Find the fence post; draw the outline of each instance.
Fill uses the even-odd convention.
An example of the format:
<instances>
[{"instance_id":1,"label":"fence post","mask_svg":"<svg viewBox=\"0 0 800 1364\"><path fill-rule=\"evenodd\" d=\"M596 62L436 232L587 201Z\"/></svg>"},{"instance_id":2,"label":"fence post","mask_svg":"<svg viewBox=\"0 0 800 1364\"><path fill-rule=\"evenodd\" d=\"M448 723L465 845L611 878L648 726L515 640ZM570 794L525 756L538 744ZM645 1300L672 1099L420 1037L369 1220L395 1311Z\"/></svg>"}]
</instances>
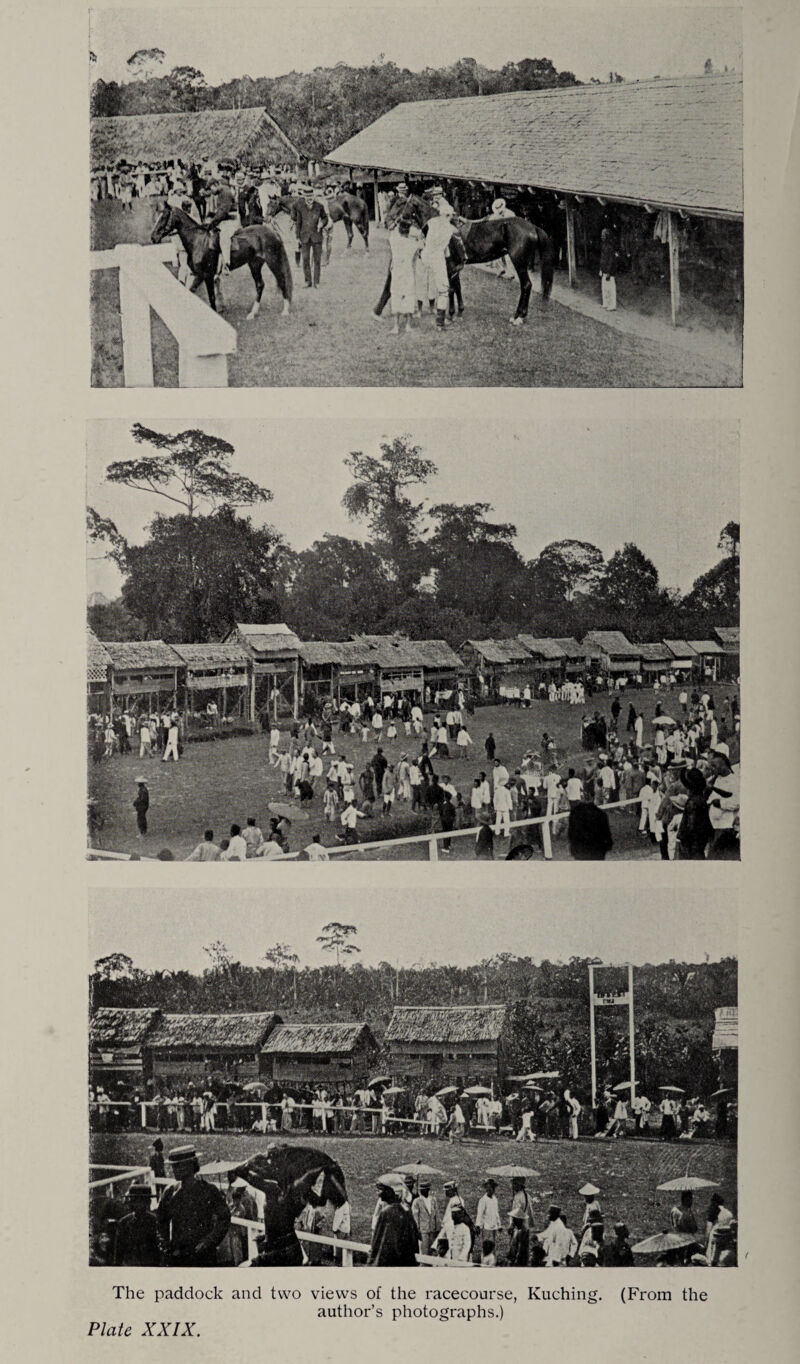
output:
<instances>
[{"instance_id":1,"label":"fence post","mask_svg":"<svg viewBox=\"0 0 800 1364\"><path fill-rule=\"evenodd\" d=\"M116 247L116 253L119 258L119 291L125 387L154 387L150 309L147 299L135 282L135 274L140 248L134 245L124 244Z\"/></svg>"},{"instance_id":2,"label":"fence post","mask_svg":"<svg viewBox=\"0 0 800 1364\"><path fill-rule=\"evenodd\" d=\"M140 1103L141 1117L141 1126L144 1131L147 1127L147 1111L146 1113L147 1106L145 1102Z\"/></svg>"},{"instance_id":3,"label":"fence post","mask_svg":"<svg viewBox=\"0 0 800 1364\"><path fill-rule=\"evenodd\" d=\"M544 860L552 860L552 845L550 821L545 819L542 825L542 836Z\"/></svg>"},{"instance_id":4,"label":"fence post","mask_svg":"<svg viewBox=\"0 0 800 1364\"><path fill-rule=\"evenodd\" d=\"M438 840L434 837L429 838L429 861L434 862L438 862L439 858L438 849Z\"/></svg>"},{"instance_id":5,"label":"fence post","mask_svg":"<svg viewBox=\"0 0 800 1364\"><path fill-rule=\"evenodd\" d=\"M352 1268L354 1262L353 1255L353 1251L344 1245L341 1252L341 1263L343 1268Z\"/></svg>"},{"instance_id":6,"label":"fence post","mask_svg":"<svg viewBox=\"0 0 800 1364\"><path fill-rule=\"evenodd\" d=\"M265 1133L267 1129L267 1106L264 1102L261 1105L261 1120L264 1126Z\"/></svg>"},{"instance_id":7,"label":"fence post","mask_svg":"<svg viewBox=\"0 0 800 1364\"><path fill-rule=\"evenodd\" d=\"M227 354L206 355L199 355L192 352L189 344L184 344L179 341L179 388L228 387L228 373Z\"/></svg>"}]
</instances>

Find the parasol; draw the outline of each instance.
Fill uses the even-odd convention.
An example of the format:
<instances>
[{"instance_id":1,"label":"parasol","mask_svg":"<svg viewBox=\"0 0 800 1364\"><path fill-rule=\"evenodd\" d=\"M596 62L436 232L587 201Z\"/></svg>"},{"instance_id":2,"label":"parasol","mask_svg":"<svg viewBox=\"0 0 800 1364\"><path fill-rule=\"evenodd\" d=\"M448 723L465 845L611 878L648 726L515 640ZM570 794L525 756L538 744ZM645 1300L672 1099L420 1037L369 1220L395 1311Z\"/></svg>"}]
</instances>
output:
<instances>
[{"instance_id":1,"label":"parasol","mask_svg":"<svg viewBox=\"0 0 800 1364\"><path fill-rule=\"evenodd\" d=\"M662 1254L671 1250L681 1249L694 1244L699 1244L698 1234L669 1231L655 1234L638 1243L632 1247L633 1252L644 1255L657 1254Z\"/></svg>"},{"instance_id":2,"label":"parasol","mask_svg":"<svg viewBox=\"0 0 800 1364\"><path fill-rule=\"evenodd\" d=\"M544 1093L543 1087L531 1081L526 1083L523 1087L527 1090L535 1092Z\"/></svg>"},{"instance_id":3,"label":"parasol","mask_svg":"<svg viewBox=\"0 0 800 1364\"><path fill-rule=\"evenodd\" d=\"M260 1081L253 1081L246 1084L243 1088L245 1092L249 1092L256 1093L256 1092L265 1093L269 1087L266 1084Z\"/></svg>"},{"instance_id":4,"label":"parasol","mask_svg":"<svg viewBox=\"0 0 800 1364\"><path fill-rule=\"evenodd\" d=\"M486 1174L493 1177L514 1178L532 1178L537 1176L538 1172L531 1168L518 1165L509 1164L500 1166L492 1167L487 1170Z\"/></svg>"},{"instance_id":5,"label":"parasol","mask_svg":"<svg viewBox=\"0 0 800 1364\"><path fill-rule=\"evenodd\" d=\"M241 1162L228 1160L218 1160L207 1163L200 1168L199 1174L204 1177L215 1176L221 1176L239 1168Z\"/></svg>"},{"instance_id":6,"label":"parasol","mask_svg":"<svg viewBox=\"0 0 800 1364\"><path fill-rule=\"evenodd\" d=\"M696 1176L692 1176L688 1174L668 1181L656 1187L660 1191L675 1192L694 1191L709 1188L718 1187L720 1183Z\"/></svg>"},{"instance_id":7,"label":"parasol","mask_svg":"<svg viewBox=\"0 0 800 1364\"><path fill-rule=\"evenodd\" d=\"M377 1085L389 1085L391 1082L391 1076L377 1076L368 1080L368 1085L370 1088Z\"/></svg>"},{"instance_id":8,"label":"parasol","mask_svg":"<svg viewBox=\"0 0 800 1364\"><path fill-rule=\"evenodd\" d=\"M658 1087L660 1092L679 1094L684 1094L686 1091L679 1087L671 1085L662 1085Z\"/></svg>"},{"instance_id":9,"label":"parasol","mask_svg":"<svg viewBox=\"0 0 800 1364\"><path fill-rule=\"evenodd\" d=\"M298 806L285 802L274 801L268 803L268 808L271 813L275 815L286 819L291 822L295 821L306 822L310 819L307 812L303 810Z\"/></svg>"},{"instance_id":10,"label":"parasol","mask_svg":"<svg viewBox=\"0 0 800 1364\"><path fill-rule=\"evenodd\" d=\"M631 1088L631 1081L625 1081L618 1084L613 1087L613 1092L621 1092L627 1090Z\"/></svg>"},{"instance_id":11,"label":"parasol","mask_svg":"<svg viewBox=\"0 0 800 1364\"><path fill-rule=\"evenodd\" d=\"M384 1096L395 1096L406 1092L404 1087L394 1086L389 1086L383 1092Z\"/></svg>"},{"instance_id":12,"label":"parasol","mask_svg":"<svg viewBox=\"0 0 800 1364\"><path fill-rule=\"evenodd\" d=\"M399 1193L405 1193L405 1184L401 1175L396 1172L389 1172L377 1178L376 1183L390 1188Z\"/></svg>"},{"instance_id":13,"label":"parasol","mask_svg":"<svg viewBox=\"0 0 800 1364\"><path fill-rule=\"evenodd\" d=\"M463 1090L463 1094L472 1097L492 1097L492 1089L479 1085L474 1086L471 1086Z\"/></svg>"},{"instance_id":14,"label":"parasol","mask_svg":"<svg viewBox=\"0 0 800 1364\"><path fill-rule=\"evenodd\" d=\"M437 1091L434 1097L439 1098L458 1093L456 1086L447 1086Z\"/></svg>"},{"instance_id":15,"label":"parasol","mask_svg":"<svg viewBox=\"0 0 800 1364\"><path fill-rule=\"evenodd\" d=\"M735 1092L732 1088L722 1088L711 1094L710 1098L713 1100L724 1097Z\"/></svg>"},{"instance_id":16,"label":"parasol","mask_svg":"<svg viewBox=\"0 0 800 1364\"><path fill-rule=\"evenodd\" d=\"M409 1174L414 1175L418 1179L424 1176L430 1177L437 1176L442 1176L444 1172L437 1168L429 1165L421 1161L398 1166L395 1173L404 1175Z\"/></svg>"},{"instance_id":17,"label":"parasol","mask_svg":"<svg viewBox=\"0 0 800 1364\"><path fill-rule=\"evenodd\" d=\"M677 722L671 717L664 715L654 717L652 724L655 726L668 726L675 725Z\"/></svg>"},{"instance_id":18,"label":"parasol","mask_svg":"<svg viewBox=\"0 0 800 1364\"><path fill-rule=\"evenodd\" d=\"M541 1071L532 1073L527 1077L529 1080L550 1079L558 1079L560 1076L560 1072L554 1071Z\"/></svg>"}]
</instances>

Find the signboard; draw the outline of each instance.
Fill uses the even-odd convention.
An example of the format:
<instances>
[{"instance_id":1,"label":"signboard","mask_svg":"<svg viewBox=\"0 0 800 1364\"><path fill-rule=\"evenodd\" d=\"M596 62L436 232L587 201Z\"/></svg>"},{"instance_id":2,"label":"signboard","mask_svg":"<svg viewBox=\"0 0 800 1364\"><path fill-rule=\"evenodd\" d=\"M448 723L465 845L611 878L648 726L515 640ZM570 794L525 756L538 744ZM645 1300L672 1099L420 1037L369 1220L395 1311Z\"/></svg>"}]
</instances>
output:
<instances>
[{"instance_id":1,"label":"signboard","mask_svg":"<svg viewBox=\"0 0 800 1364\"><path fill-rule=\"evenodd\" d=\"M626 1006L630 1004L630 995L628 990L617 992L611 991L594 995L594 1003L596 1007L601 1006Z\"/></svg>"}]
</instances>

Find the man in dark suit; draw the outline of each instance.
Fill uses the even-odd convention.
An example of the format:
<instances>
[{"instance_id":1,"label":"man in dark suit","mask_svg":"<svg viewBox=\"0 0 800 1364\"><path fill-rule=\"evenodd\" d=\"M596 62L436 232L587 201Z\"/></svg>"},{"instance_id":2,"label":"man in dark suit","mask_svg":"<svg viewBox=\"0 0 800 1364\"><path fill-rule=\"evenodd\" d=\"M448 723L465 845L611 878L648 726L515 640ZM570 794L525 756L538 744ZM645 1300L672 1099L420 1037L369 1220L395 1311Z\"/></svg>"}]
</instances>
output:
<instances>
[{"instance_id":1,"label":"man in dark suit","mask_svg":"<svg viewBox=\"0 0 800 1364\"><path fill-rule=\"evenodd\" d=\"M568 843L571 856L577 860L605 860L606 854L614 847L608 817L605 811L596 806L592 795L588 790L585 798L575 803L570 812L568 823Z\"/></svg>"},{"instance_id":2,"label":"man in dark suit","mask_svg":"<svg viewBox=\"0 0 800 1364\"><path fill-rule=\"evenodd\" d=\"M322 203L315 199L313 187L305 184L301 191L301 198L296 202L292 214L299 243L306 288L319 287L320 279L324 231L330 220ZM313 256L313 281L311 264Z\"/></svg>"}]
</instances>

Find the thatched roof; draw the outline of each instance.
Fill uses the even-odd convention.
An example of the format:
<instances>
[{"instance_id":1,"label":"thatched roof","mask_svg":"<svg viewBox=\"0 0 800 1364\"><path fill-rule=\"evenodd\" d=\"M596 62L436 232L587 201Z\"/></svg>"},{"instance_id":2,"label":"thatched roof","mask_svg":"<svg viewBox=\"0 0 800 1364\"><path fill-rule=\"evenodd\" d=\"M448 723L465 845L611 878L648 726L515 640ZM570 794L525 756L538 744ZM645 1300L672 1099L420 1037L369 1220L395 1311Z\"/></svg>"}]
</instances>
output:
<instances>
[{"instance_id":1,"label":"thatched roof","mask_svg":"<svg viewBox=\"0 0 800 1364\"><path fill-rule=\"evenodd\" d=\"M575 637L555 637L552 642L561 648L566 658L570 660L577 660L584 659L592 655L592 648L591 644L581 645Z\"/></svg>"},{"instance_id":2,"label":"thatched roof","mask_svg":"<svg viewBox=\"0 0 800 1364\"><path fill-rule=\"evenodd\" d=\"M293 1055L350 1054L360 1045L377 1048L377 1044L370 1029L366 1024L352 1023L298 1023L279 1026L270 1034L262 1048L263 1053Z\"/></svg>"},{"instance_id":3,"label":"thatched roof","mask_svg":"<svg viewBox=\"0 0 800 1364\"><path fill-rule=\"evenodd\" d=\"M530 652L520 638L516 639L498 639L470 640L466 641L487 663L499 665L533 661Z\"/></svg>"},{"instance_id":4,"label":"thatched roof","mask_svg":"<svg viewBox=\"0 0 800 1364\"><path fill-rule=\"evenodd\" d=\"M245 649L235 641L211 642L199 644L177 644L172 647L189 669L215 669L246 666L250 662L250 657Z\"/></svg>"},{"instance_id":5,"label":"thatched roof","mask_svg":"<svg viewBox=\"0 0 800 1364\"><path fill-rule=\"evenodd\" d=\"M432 639L428 640L412 640L416 652L422 657L423 667L434 669L456 669L463 670L463 662L458 655L447 642L441 639Z\"/></svg>"},{"instance_id":6,"label":"thatched roof","mask_svg":"<svg viewBox=\"0 0 800 1364\"><path fill-rule=\"evenodd\" d=\"M636 651L642 659L644 661L656 663L671 661L671 652L664 643L647 642L636 645Z\"/></svg>"},{"instance_id":7,"label":"thatched roof","mask_svg":"<svg viewBox=\"0 0 800 1364\"><path fill-rule=\"evenodd\" d=\"M367 649L369 659L381 668L459 668L463 666L458 656L444 640L413 640L401 635L362 635L354 636L354 643Z\"/></svg>"},{"instance_id":8,"label":"thatched roof","mask_svg":"<svg viewBox=\"0 0 800 1364\"><path fill-rule=\"evenodd\" d=\"M104 646L111 658L115 671L129 671L146 670L152 668L175 668L181 666L181 658L172 647L161 640L143 641L104 642Z\"/></svg>"},{"instance_id":9,"label":"thatched roof","mask_svg":"<svg viewBox=\"0 0 800 1364\"><path fill-rule=\"evenodd\" d=\"M718 216L743 217L743 130L741 74L734 74L673 78L400 104L326 157L337 164L397 169L438 178L447 177L530 186Z\"/></svg>"},{"instance_id":10,"label":"thatched roof","mask_svg":"<svg viewBox=\"0 0 800 1364\"><path fill-rule=\"evenodd\" d=\"M235 1049L256 1050L261 1046L271 1029L282 1021L277 1014L269 1012L253 1013L207 1014L163 1014L147 1041L149 1046L160 1049L177 1048L184 1050Z\"/></svg>"},{"instance_id":11,"label":"thatched roof","mask_svg":"<svg viewBox=\"0 0 800 1364\"><path fill-rule=\"evenodd\" d=\"M103 682L107 681L109 669L112 663L111 655L105 647L97 638L91 629L87 627L87 682Z\"/></svg>"},{"instance_id":12,"label":"thatched roof","mask_svg":"<svg viewBox=\"0 0 800 1364\"><path fill-rule=\"evenodd\" d=\"M300 654L301 642L297 635L284 623L237 623L224 642L229 643L237 635L246 647L256 659L292 656Z\"/></svg>"},{"instance_id":13,"label":"thatched roof","mask_svg":"<svg viewBox=\"0 0 800 1364\"><path fill-rule=\"evenodd\" d=\"M739 627L715 627L714 633L723 647L724 652L729 653L738 653L740 646L740 631Z\"/></svg>"},{"instance_id":14,"label":"thatched roof","mask_svg":"<svg viewBox=\"0 0 800 1364\"><path fill-rule=\"evenodd\" d=\"M587 633L584 639L584 643L595 644L604 653L612 657L619 657L632 658L640 656L639 646L631 643L620 630L594 630Z\"/></svg>"},{"instance_id":15,"label":"thatched roof","mask_svg":"<svg viewBox=\"0 0 800 1364\"><path fill-rule=\"evenodd\" d=\"M92 1047L101 1050L142 1046L160 1013L158 1008L124 1008L104 1007L96 1010L90 1021L90 1043Z\"/></svg>"},{"instance_id":16,"label":"thatched roof","mask_svg":"<svg viewBox=\"0 0 800 1364\"><path fill-rule=\"evenodd\" d=\"M549 661L562 661L566 656L565 651L558 641L553 638L545 637L535 637L528 634L522 633L517 636L520 641L530 653Z\"/></svg>"},{"instance_id":17,"label":"thatched roof","mask_svg":"<svg viewBox=\"0 0 800 1364\"><path fill-rule=\"evenodd\" d=\"M677 640L671 639L663 641L673 657L677 659L692 659L695 652L687 640Z\"/></svg>"},{"instance_id":18,"label":"thatched roof","mask_svg":"<svg viewBox=\"0 0 800 1364\"><path fill-rule=\"evenodd\" d=\"M725 652L719 643L713 640L693 640L688 642L692 650L699 655L721 655Z\"/></svg>"},{"instance_id":19,"label":"thatched roof","mask_svg":"<svg viewBox=\"0 0 800 1364\"><path fill-rule=\"evenodd\" d=\"M386 1042L429 1042L456 1043L486 1041L496 1041L502 1033L506 1012L505 1005L446 1007L406 1006L395 1008L385 1035Z\"/></svg>"},{"instance_id":20,"label":"thatched roof","mask_svg":"<svg viewBox=\"0 0 800 1364\"><path fill-rule=\"evenodd\" d=\"M134 165L141 161L146 164L178 158L186 163L224 160L256 162L297 162L304 158L271 116L262 107L231 110L207 110L191 113L146 114L91 119L91 167L111 166L123 158Z\"/></svg>"}]
</instances>

